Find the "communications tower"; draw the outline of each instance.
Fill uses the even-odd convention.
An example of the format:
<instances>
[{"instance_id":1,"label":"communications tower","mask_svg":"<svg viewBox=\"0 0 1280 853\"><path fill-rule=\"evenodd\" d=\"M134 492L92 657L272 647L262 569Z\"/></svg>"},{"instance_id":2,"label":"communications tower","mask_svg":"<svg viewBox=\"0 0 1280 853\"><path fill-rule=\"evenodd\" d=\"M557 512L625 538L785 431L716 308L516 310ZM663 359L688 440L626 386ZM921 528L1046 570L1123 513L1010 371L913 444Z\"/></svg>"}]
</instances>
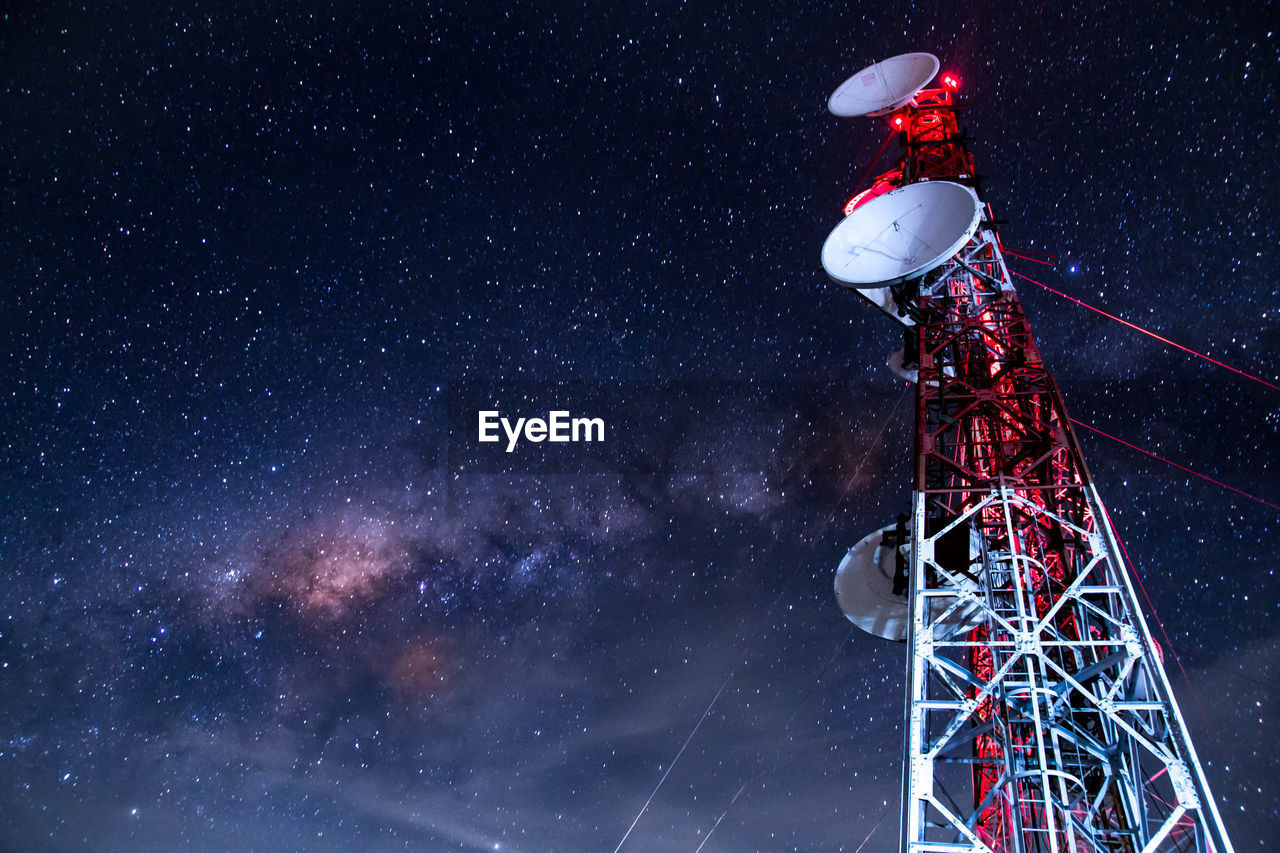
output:
<instances>
[{"instance_id":1,"label":"communications tower","mask_svg":"<svg viewBox=\"0 0 1280 853\"><path fill-rule=\"evenodd\" d=\"M946 73L933 89L940 65L930 53L911 53L877 63L846 80L829 99L836 116L880 116L896 134L904 152L895 167L850 201L821 251L827 274L883 310L903 331L904 347L888 358L893 371L915 383L914 493L910 513L854 545L836 571L836 596L849 619L875 635L907 642L908 664L901 849L910 853L1152 853L1156 851L1232 851L1107 516L1084 461L1057 386L1043 364L1005 264L991 208L980 200L978 178L957 121L956 78Z\"/></svg>"}]
</instances>

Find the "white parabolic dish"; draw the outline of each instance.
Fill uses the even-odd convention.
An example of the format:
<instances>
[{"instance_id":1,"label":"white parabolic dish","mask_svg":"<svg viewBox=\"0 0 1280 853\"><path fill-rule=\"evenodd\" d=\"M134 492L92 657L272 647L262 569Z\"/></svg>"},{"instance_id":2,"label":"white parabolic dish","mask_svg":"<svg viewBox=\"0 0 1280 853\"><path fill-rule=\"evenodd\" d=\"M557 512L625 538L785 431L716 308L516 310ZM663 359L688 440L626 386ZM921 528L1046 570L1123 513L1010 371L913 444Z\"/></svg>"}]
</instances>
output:
<instances>
[{"instance_id":1,"label":"white parabolic dish","mask_svg":"<svg viewBox=\"0 0 1280 853\"><path fill-rule=\"evenodd\" d=\"M870 66L844 81L829 98L828 106L831 113L841 117L876 116L893 112L910 102L919 90L925 87L936 75L940 67L939 60L930 53L917 52L896 56Z\"/></svg>"},{"instance_id":2,"label":"white parabolic dish","mask_svg":"<svg viewBox=\"0 0 1280 853\"><path fill-rule=\"evenodd\" d=\"M910 618L906 596L892 593L898 548L883 542L884 534L894 529L897 525L888 525L862 538L844 557L836 572L834 584L837 601L845 615L854 625L871 634L888 640L904 641L908 635ZM934 622L933 629L939 638L966 630L976 622L980 611L975 602L976 584L967 578L961 577L938 588L948 594L930 597L926 619ZM971 534L970 555L977 554L977 539ZM905 556L909 565L912 559L909 544Z\"/></svg>"},{"instance_id":3,"label":"white parabolic dish","mask_svg":"<svg viewBox=\"0 0 1280 853\"><path fill-rule=\"evenodd\" d=\"M894 595L892 590L895 571L896 548L882 546L883 535L897 526L891 524L873 532L862 539L843 558L836 572L834 584L837 600L846 617L858 627L871 634L894 641L903 641L907 638L909 618L907 600L904 595Z\"/></svg>"},{"instance_id":4,"label":"white parabolic dish","mask_svg":"<svg viewBox=\"0 0 1280 853\"><path fill-rule=\"evenodd\" d=\"M981 205L973 189L943 180L906 185L861 205L832 230L822 249L822 265L832 279L847 286L864 289L888 285L920 276L944 263L956 254L975 233L981 220Z\"/></svg>"}]
</instances>

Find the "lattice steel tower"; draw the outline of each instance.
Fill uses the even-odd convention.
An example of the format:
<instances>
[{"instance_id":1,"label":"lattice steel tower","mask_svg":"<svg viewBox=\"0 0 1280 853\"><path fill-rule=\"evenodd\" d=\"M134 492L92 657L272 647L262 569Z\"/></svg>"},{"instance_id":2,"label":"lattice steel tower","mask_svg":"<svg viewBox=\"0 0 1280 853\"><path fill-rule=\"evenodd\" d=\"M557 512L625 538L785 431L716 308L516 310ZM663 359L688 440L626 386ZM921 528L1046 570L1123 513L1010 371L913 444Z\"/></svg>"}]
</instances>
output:
<instances>
[{"instance_id":1,"label":"lattice steel tower","mask_svg":"<svg viewBox=\"0 0 1280 853\"><path fill-rule=\"evenodd\" d=\"M895 372L915 382L915 469L912 513L858 542L837 569L836 592L847 617L871 633L907 642L908 660L902 850L1067 853L1232 850L1121 555L1116 537L1088 472L1057 386L1043 364L1004 262L991 210L977 196L978 180L956 118L955 77L943 74L938 88L927 88L940 70L937 58L917 52L884 60L851 77L830 97L830 110L839 116L881 116L905 149L896 167L852 199L823 247L822 262L830 277L872 302L901 325L906 345L888 360Z\"/></svg>"}]
</instances>

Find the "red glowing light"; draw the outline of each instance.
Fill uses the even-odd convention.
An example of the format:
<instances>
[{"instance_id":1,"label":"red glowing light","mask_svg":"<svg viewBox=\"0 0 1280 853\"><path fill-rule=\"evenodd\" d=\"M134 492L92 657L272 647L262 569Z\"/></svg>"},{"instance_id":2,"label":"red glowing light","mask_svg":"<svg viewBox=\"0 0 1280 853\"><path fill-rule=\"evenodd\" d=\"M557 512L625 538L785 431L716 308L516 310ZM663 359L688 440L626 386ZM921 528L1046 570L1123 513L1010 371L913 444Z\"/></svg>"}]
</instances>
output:
<instances>
[{"instance_id":1,"label":"red glowing light","mask_svg":"<svg viewBox=\"0 0 1280 853\"><path fill-rule=\"evenodd\" d=\"M845 216L849 215L859 206L864 202L869 200L869 196L872 191L871 188L860 192L851 197L842 210Z\"/></svg>"},{"instance_id":2,"label":"red glowing light","mask_svg":"<svg viewBox=\"0 0 1280 853\"><path fill-rule=\"evenodd\" d=\"M894 181L900 177L899 171L895 169L877 177L869 188L858 193L848 200L843 209L844 216L848 216L858 207L867 202L894 189L896 185Z\"/></svg>"},{"instance_id":3,"label":"red glowing light","mask_svg":"<svg viewBox=\"0 0 1280 853\"><path fill-rule=\"evenodd\" d=\"M903 116L896 116L893 121L895 127L901 129L903 125Z\"/></svg>"},{"instance_id":4,"label":"red glowing light","mask_svg":"<svg viewBox=\"0 0 1280 853\"><path fill-rule=\"evenodd\" d=\"M958 89L959 81L955 75L949 73L944 75L942 81L945 87L953 90Z\"/></svg>"}]
</instances>

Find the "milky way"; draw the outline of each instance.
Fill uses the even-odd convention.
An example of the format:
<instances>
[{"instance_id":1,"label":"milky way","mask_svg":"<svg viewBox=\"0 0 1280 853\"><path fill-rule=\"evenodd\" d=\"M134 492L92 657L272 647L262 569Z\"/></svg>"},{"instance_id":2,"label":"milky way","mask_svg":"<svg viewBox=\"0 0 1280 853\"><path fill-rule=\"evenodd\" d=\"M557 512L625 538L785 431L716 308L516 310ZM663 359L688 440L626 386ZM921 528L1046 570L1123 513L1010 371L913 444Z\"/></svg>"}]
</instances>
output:
<instances>
[{"instance_id":1,"label":"milky way","mask_svg":"<svg viewBox=\"0 0 1280 853\"><path fill-rule=\"evenodd\" d=\"M1056 255L1056 267L1015 268L1193 348L1277 382L1277 40L1268 5L927 3L695 6L665 1L615 5L348 2L323 10L271 2L86 9L27 3L6 13L0 143L7 165L0 238L5 264L0 641L0 845L8 849L319 849L612 850L723 683L727 685L623 848L693 851L722 814L709 850L895 849L901 767L904 648L850 631L832 596L832 574L846 548L905 509L910 490L911 398L883 365L896 337L881 316L824 278L818 250L864 170L889 167L881 126L829 116L825 98L850 73L889 54L930 50L963 79L964 119L1008 248ZM1280 830L1273 681L1278 656L1275 511L1086 433L1083 450L1150 598L1189 726L1240 849ZM1072 416L1275 503L1280 396L1028 285L1021 298ZM490 456L470 444L479 403L529 417L557 407L606 418L612 442L589 452L548 444Z\"/></svg>"}]
</instances>

